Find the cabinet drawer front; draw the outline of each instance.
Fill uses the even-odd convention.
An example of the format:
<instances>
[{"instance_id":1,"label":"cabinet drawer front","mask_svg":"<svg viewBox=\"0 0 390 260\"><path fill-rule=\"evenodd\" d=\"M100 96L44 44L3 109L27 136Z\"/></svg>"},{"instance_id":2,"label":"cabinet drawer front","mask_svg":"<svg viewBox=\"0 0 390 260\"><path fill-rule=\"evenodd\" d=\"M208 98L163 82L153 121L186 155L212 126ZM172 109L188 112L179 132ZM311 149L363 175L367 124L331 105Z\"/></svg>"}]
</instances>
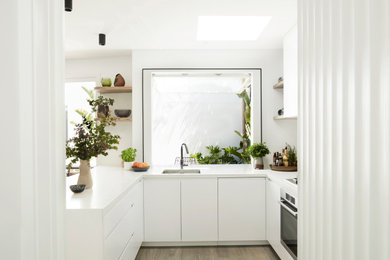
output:
<instances>
[{"instance_id":1,"label":"cabinet drawer front","mask_svg":"<svg viewBox=\"0 0 390 260\"><path fill-rule=\"evenodd\" d=\"M136 258L138 251L140 247L140 242L139 244L138 238L140 235L136 232L134 233L133 233L127 244L125 249L119 259L120 260L132 260Z\"/></svg>"},{"instance_id":2,"label":"cabinet drawer front","mask_svg":"<svg viewBox=\"0 0 390 260\"><path fill-rule=\"evenodd\" d=\"M135 211L130 209L125 216L110 234L104 241L104 252L105 260L112 260L119 259L127 244L130 239L134 237L136 228L137 215Z\"/></svg>"},{"instance_id":3,"label":"cabinet drawer front","mask_svg":"<svg viewBox=\"0 0 390 260\"><path fill-rule=\"evenodd\" d=\"M128 191L123 197L108 213L104 215L103 219L104 227L104 238L107 238L114 229L129 210L135 211L137 208L141 208L141 205L137 205L138 203L138 198L139 194L138 193L139 187L142 183L138 183Z\"/></svg>"}]
</instances>

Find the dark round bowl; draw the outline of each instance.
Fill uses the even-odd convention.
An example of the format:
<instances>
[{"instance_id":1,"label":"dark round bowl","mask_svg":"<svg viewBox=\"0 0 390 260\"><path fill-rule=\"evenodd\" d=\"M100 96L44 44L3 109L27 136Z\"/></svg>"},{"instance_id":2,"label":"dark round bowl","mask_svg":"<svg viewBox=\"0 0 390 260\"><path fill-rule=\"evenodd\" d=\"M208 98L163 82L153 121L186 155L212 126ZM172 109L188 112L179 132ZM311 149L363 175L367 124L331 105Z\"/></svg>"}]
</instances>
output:
<instances>
[{"instance_id":1,"label":"dark round bowl","mask_svg":"<svg viewBox=\"0 0 390 260\"><path fill-rule=\"evenodd\" d=\"M114 112L116 116L122 118L126 118L130 116L131 114L131 110L129 109L115 109Z\"/></svg>"},{"instance_id":2,"label":"dark round bowl","mask_svg":"<svg viewBox=\"0 0 390 260\"><path fill-rule=\"evenodd\" d=\"M81 184L77 185L71 185L70 188L72 192L77 193L83 192L86 186L85 184Z\"/></svg>"},{"instance_id":3,"label":"dark round bowl","mask_svg":"<svg viewBox=\"0 0 390 260\"><path fill-rule=\"evenodd\" d=\"M151 166L144 168L136 168L132 167L133 171L138 172L146 172L150 167Z\"/></svg>"}]
</instances>

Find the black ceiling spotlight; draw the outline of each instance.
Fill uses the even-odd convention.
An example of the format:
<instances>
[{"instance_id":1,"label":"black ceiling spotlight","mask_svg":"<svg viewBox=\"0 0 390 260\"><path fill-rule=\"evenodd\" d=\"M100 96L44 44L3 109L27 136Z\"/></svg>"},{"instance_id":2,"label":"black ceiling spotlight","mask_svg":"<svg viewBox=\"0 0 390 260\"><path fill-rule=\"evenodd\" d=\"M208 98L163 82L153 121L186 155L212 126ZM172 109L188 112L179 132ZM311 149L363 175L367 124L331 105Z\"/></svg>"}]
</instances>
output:
<instances>
[{"instance_id":1,"label":"black ceiling spotlight","mask_svg":"<svg viewBox=\"0 0 390 260\"><path fill-rule=\"evenodd\" d=\"M106 35L101 33L99 35L99 45L104 46L106 42Z\"/></svg>"},{"instance_id":2,"label":"black ceiling spotlight","mask_svg":"<svg viewBox=\"0 0 390 260\"><path fill-rule=\"evenodd\" d=\"M72 0L65 0L65 11L70 12L72 11Z\"/></svg>"}]
</instances>

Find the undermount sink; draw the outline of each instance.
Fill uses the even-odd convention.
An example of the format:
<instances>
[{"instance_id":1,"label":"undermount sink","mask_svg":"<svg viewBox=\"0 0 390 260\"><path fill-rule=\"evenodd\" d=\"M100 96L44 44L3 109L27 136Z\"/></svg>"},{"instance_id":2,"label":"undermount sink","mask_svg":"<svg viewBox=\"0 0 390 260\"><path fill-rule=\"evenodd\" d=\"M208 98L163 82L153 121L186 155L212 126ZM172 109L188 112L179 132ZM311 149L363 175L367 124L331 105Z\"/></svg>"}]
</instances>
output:
<instances>
[{"instance_id":1,"label":"undermount sink","mask_svg":"<svg viewBox=\"0 0 390 260\"><path fill-rule=\"evenodd\" d=\"M167 169L162 171L163 174L199 174L202 172L198 169Z\"/></svg>"}]
</instances>

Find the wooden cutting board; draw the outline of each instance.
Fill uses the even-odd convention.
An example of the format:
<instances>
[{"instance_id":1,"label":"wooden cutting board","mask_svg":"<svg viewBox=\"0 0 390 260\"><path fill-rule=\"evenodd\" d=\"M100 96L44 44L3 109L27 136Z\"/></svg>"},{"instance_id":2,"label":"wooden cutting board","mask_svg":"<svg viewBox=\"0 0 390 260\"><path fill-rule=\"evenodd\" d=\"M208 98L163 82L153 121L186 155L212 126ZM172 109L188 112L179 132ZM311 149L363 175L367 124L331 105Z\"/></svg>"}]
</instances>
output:
<instances>
[{"instance_id":1,"label":"wooden cutting board","mask_svg":"<svg viewBox=\"0 0 390 260\"><path fill-rule=\"evenodd\" d=\"M276 171L288 171L292 172L297 171L297 166L287 166L289 167L282 166L278 166L270 165L271 170Z\"/></svg>"}]
</instances>

